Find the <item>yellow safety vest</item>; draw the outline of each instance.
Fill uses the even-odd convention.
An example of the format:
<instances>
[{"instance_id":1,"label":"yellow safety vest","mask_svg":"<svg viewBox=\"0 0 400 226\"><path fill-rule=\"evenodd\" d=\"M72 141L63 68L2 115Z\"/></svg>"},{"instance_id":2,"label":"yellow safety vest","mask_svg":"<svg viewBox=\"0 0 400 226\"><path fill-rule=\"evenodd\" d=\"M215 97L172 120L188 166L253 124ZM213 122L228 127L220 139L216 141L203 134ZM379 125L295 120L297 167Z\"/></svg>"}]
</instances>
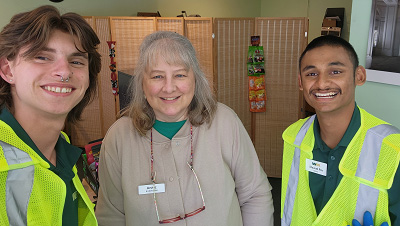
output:
<instances>
[{"instance_id":1,"label":"yellow safety vest","mask_svg":"<svg viewBox=\"0 0 400 226\"><path fill-rule=\"evenodd\" d=\"M318 216L316 212L309 186L309 179L306 167L306 159L313 159L314 137L313 126L315 115L306 119L302 119L288 127L283 133L284 145L282 178L281 221L281 226L306 226L313 225L330 226L351 225L351 220L356 219L361 222L365 211L370 211L374 218L375 226L387 221L391 226L388 209L388 195L387 190L391 187L400 159L400 130L373 116L360 108L361 126L348 146L339 165L339 169L343 177L332 196Z\"/></svg>"},{"instance_id":2,"label":"yellow safety vest","mask_svg":"<svg viewBox=\"0 0 400 226\"><path fill-rule=\"evenodd\" d=\"M54 173L47 169L51 166L44 160L31 148L18 137L12 129L4 122L0 120L0 226L12 225L25 226L61 226L66 193L66 187L64 181ZM93 226L98 224L94 214L94 205L90 200L78 176L76 167L74 165L73 170L75 176L72 180L78 192L78 225L87 226ZM63 134L66 140L69 142L67 135Z\"/></svg>"}]
</instances>

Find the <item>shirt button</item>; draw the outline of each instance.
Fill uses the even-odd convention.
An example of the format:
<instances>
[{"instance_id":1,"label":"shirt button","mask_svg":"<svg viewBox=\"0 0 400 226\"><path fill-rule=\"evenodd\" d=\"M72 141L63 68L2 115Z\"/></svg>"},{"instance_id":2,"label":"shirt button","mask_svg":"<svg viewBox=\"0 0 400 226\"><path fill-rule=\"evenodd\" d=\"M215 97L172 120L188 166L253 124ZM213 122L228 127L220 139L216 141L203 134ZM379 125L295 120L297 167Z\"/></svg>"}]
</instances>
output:
<instances>
[{"instance_id":1,"label":"shirt button","mask_svg":"<svg viewBox=\"0 0 400 226\"><path fill-rule=\"evenodd\" d=\"M172 177L169 178L170 182L171 182L175 179Z\"/></svg>"},{"instance_id":2,"label":"shirt button","mask_svg":"<svg viewBox=\"0 0 400 226\"><path fill-rule=\"evenodd\" d=\"M335 156L331 156L331 160L335 160Z\"/></svg>"},{"instance_id":3,"label":"shirt button","mask_svg":"<svg viewBox=\"0 0 400 226\"><path fill-rule=\"evenodd\" d=\"M328 180L332 180L333 177L330 175L328 176Z\"/></svg>"},{"instance_id":4,"label":"shirt button","mask_svg":"<svg viewBox=\"0 0 400 226\"><path fill-rule=\"evenodd\" d=\"M176 143L176 146L179 146L180 144L180 142L178 140Z\"/></svg>"}]
</instances>

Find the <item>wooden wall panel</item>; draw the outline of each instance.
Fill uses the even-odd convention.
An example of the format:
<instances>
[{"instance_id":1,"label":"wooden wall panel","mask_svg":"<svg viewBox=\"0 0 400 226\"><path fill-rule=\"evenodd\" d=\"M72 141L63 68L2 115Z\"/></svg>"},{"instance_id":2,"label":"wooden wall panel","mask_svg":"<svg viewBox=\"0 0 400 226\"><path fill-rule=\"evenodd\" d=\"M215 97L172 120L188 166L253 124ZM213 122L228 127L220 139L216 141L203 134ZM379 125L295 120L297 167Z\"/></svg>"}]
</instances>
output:
<instances>
[{"instance_id":1,"label":"wooden wall panel","mask_svg":"<svg viewBox=\"0 0 400 226\"><path fill-rule=\"evenodd\" d=\"M107 42L111 40L110 20L109 17L96 17L96 31L101 42L98 50L102 57L102 68L99 76L99 86L100 96L102 103L102 132L102 137L104 137L108 129L116 120L117 110L114 106L115 106L116 99L112 92L111 79L111 72L109 68L110 62L109 52L109 48Z\"/></svg>"},{"instance_id":2,"label":"wooden wall panel","mask_svg":"<svg viewBox=\"0 0 400 226\"><path fill-rule=\"evenodd\" d=\"M184 35L184 21L183 17L156 17L157 32L158 31L172 31L182 35Z\"/></svg>"},{"instance_id":3,"label":"wooden wall panel","mask_svg":"<svg viewBox=\"0 0 400 226\"><path fill-rule=\"evenodd\" d=\"M116 119L116 106L119 106L118 99L113 96L111 91L108 49L107 41L112 40L116 41L116 53L117 71L132 71L136 63L138 55L138 49L144 37L157 30L170 30L180 33L183 26L183 34L190 39L195 48L201 65L219 101L231 107L238 115L253 140L262 166L269 176L280 177L283 145L281 134L285 128L302 116L300 110L303 105L303 99L298 89L297 78L297 64L299 56L307 43L305 33L308 29L308 24L306 18L214 18L184 18L100 17L86 17L87 21L93 26L101 41L99 51L102 56L102 70L100 74L99 84L100 88L98 98L85 110L82 122L73 128L72 140L75 145L82 146L90 141L104 136L108 128ZM250 113L248 97L247 53L251 35L260 35L261 44L264 48L266 79L267 105L267 112L261 113ZM213 41L213 32L215 36Z\"/></svg>"},{"instance_id":4,"label":"wooden wall panel","mask_svg":"<svg viewBox=\"0 0 400 226\"><path fill-rule=\"evenodd\" d=\"M145 36L156 31L156 25L154 17L111 17L111 28L112 40L116 41L115 54L116 54L117 70L130 70L135 67L138 57L139 47L143 40Z\"/></svg>"},{"instance_id":5,"label":"wooden wall panel","mask_svg":"<svg viewBox=\"0 0 400 226\"><path fill-rule=\"evenodd\" d=\"M82 120L73 125L69 125L68 130L71 137L71 143L77 146L82 147L89 142L104 137L107 130L116 119L115 110L114 106L115 102L114 97L111 92L110 75L110 71L108 67L110 60L108 56L108 46L106 41L110 40L110 32L109 17L85 17L86 21L90 24L97 34L100 40L100 44L97 49L102 56L102 69L98 76L98 90L97 95L93 102L86 107L82 114Z\"/></svg>"},{"instance_id":6,"label":"wooden wall panel","mask_svg":"<svg viewBox=\"0 0 400 226\"><path fill-rule=\"evenodd\" d=\"M196 50L197 57L199 61L200 65L208 80L210 85L211 89L214 90L213 85L213 50L212 52L213 42L212 37L213 29L212 18L203 18L195 17L191 18L185 17L184 22L185 20L185 36L189 39Z\"/></svg>"},{"instance_id":7,"label":"wooden wall panel","mask_svg":"<svg viewBox=\"0 0 400 226\"><path fill-rule=\"evenodd\" d=\"M218 101L224 103L236 112L250 135L251 133L251 112L249 111L248 90L247 65L247 57L248 47L250 44L250 37L254 34L255 26L255 18L214 18L214 32L215 36L214 41L215 65L215 85L217 92Z\"/></svg>"},{"instance_id":8,"label":"wooden wall panel","mask_svg":"<svg viewBox=\"0 0 400 226\"><path fill-rule=\"evenodd\" d=\"M305 33L307 30L307 22L306 18L256 18L256 34L260 36L261 41L260 45L264 46L266 87L267 99L266 112L262 113L254 113L254 132L255 136L253 141L255 145L260 161L268 175L274 177L281 177L283 143L282 136L283 131L291 124L296 121L301 117L300 110L302 107L302 97L299 92L297 80L298 68L298 58L308 42Z\"/></svg>"}]
</instances>

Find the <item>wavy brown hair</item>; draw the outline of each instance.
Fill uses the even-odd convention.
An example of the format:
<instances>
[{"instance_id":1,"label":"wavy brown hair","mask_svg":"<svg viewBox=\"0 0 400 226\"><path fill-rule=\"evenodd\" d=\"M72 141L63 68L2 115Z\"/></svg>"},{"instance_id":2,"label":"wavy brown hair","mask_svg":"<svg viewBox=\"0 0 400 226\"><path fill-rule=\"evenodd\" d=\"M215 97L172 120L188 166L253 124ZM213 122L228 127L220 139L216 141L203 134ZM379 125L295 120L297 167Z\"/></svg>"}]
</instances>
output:
<instances>
[{"instance_id":1,"label":"wavy brown hair","mask_svg":"<svg viewBox=\"0 0 400 226\"><path fill-rule=\"evenodd\" d=\"M146 100L143 89L143 76L149 68L157 64L158 56L169 64L183 66L187 71L192 70L195 78L195 87L194 96L188 107L188 119L193 126L198 126L204 123L211 123L217 107L217 102L211 90L206 77L204 73L201 69L197 59L195 49L187 38L174 32L166 31L159 31L146 36L140 47L140 53L132 81L130 85L130 92L131 100L124 114L132 118L133 124L139 133L143 135L152 128L155 121L155 114L152 108Z\"/></svg>"},{"instance_id":2,"label":"wavy brown hair","mask_svg":"<svg viewBox=\"0 0 400 226\"><path fill-rule=\"evenodd\" d=\"M89 86L83 98L69 113L66 120L70 122L75 122L80 119L83 109L93 100L96 95L98 74L101 69L101 56L97 51L97 47L101 42L94 31L84 18L75 13L68 13L61 15L57 8L50 6L42 6L33 10L15 15L3 29L0 34L0 58L4 57L9 60L13 60L17 57L22 47L28 47L28 50L22 53L22 57L30 58L34 56L46 47L53 31L58 30L69 33L78 39L83 49L78 51L88 53L89 65ZM10 109L13 107L13 103L10 84L2 79L0 79L0 107L5 106Z\"/></svg>"}]
</instances>

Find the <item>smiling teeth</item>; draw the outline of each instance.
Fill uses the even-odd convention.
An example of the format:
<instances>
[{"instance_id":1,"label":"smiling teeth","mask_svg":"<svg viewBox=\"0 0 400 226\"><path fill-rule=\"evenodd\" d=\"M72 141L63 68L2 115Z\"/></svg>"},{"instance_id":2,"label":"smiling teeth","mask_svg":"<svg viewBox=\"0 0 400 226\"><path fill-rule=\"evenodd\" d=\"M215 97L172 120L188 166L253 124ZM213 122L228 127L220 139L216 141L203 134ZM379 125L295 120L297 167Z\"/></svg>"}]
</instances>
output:
<instances>
[{"instance_id":1,"label":"smiling teeth","mask_svg":"<svg viewBox=\"0 0 400 226\"><path fill-rule=\"evenodd\" d=\"M315 96L319 98L332 98L338 94L335 92L330 92L328 93L316 93Z\"/></svg>"},{"instance_id":2,"label":"smiling teeth","mask_svg":"<svg viewBox=\"0 0 400 226\"><path fill-rule=\"evenodd\" d=\"M55 87L45 86L44 89L45 89L52 92L59 93L70 93L72 90L72 88L68 88L62 87L64 88L59 87Z\"/></svg>"},{"instance_id":3,"label":"smiling teeth","mask_svg":"<svg viewBox=\"0 0 400 226\"><path fill-rule=\"evenodd\" d=\"M162 98L165 100L172 100L176 99L176 97L173 97L169 98Z\"/></svg>"}]
</instances>

